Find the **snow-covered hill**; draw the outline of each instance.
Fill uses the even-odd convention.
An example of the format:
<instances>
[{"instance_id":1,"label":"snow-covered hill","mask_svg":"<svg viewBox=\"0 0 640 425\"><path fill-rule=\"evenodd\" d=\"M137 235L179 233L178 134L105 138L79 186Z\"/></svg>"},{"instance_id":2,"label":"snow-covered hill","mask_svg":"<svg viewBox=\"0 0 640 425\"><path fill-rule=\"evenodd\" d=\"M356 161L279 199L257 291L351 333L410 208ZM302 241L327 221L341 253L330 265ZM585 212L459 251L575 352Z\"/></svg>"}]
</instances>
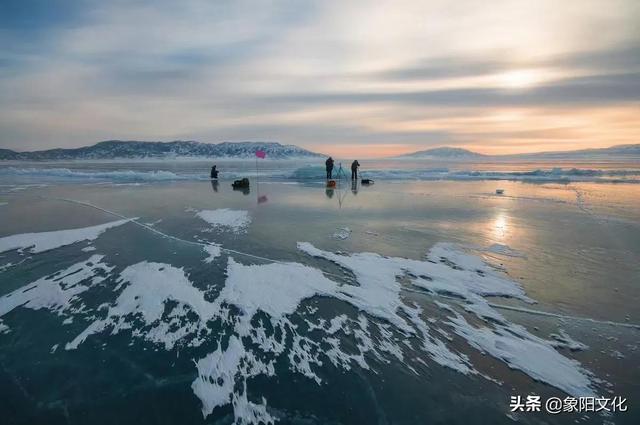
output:
<instances>
[{"instance_id":1,"label":"snow-covered hill","mask_svg":"<svg viewBox=\"0 0 640 425\"><path fill-rule=\"evenodd\" d=\"M17 152L6 149L0 149L0 160L73 160L128 159L161 158L234 158L243 159L254 158L257 150L265 151L267 159L280 159L318 157L322 155L291 145L284 145L273 142L225 142L217 144L211 144L192 141L156 142L122 141L113 140L101 142L91 146L71 149L57 149L29 152Z\"/></svg>"},{"instance_id":2,"label":"snow-covered hill","mask_svg":"<svg viewBox=\"0 0 640 425\"><path fill-rule=\"evenodd\" d=\"M402 158L411 158L415 159L426 158L461 159L473 159L485 156L462 148L445 147L431 149L415 152L399 156Z\"/></svg>"},{"instance_id":3,"label":"snow-covered hill","mask_svg":"<svg viewBox=\"0 0 640 425\"><path fill-rule=\"evenodd\" d=\"M397 158L418 159L432 159L456 161L473 160L542 160L601 159L631 159L640 158L640 144L631 144L627 145L618 145L607 148L578 150L572 151L559 151L504 155L485 155L460 148L444 147L415 152L400 156Z\"/></svg>"}]
</instances>

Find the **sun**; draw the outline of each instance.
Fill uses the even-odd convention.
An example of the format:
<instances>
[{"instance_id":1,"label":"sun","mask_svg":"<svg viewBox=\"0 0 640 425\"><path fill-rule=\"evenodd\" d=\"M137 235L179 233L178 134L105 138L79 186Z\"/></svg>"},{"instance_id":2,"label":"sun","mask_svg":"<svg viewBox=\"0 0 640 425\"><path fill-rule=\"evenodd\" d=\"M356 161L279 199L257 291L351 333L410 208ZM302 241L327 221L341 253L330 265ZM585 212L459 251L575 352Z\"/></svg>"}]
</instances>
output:
<instances>
[{"instance_id":1,"label":"sun","mask_svg":"<svg viewBox=\"0 0 640 425\"><path fill-rule=\"evenodd\" d=\"M539 73L533 70L514 70L497 75L497 83L502 87L510 89L520 89L532 87L538 83L541 79Z\"/></svg>"}]
</instances>

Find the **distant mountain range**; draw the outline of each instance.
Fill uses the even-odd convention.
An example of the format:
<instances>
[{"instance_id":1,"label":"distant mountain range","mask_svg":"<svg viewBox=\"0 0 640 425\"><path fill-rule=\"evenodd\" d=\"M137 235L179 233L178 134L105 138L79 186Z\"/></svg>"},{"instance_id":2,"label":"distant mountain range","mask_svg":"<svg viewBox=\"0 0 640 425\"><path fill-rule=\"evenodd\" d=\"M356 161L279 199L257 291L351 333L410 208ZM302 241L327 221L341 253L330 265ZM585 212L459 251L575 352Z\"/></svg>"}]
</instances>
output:
<instances>
[{"instance_id":1,"label":"distant mountain range","mask_svg":"<svg viewBox=\"0 0 640 425\"><path fill-rule=\"evenodd\" d=\"M55 149L27 152L18 152L7 149L0 149L0 160L92 160L115 159L135 159L156 158L160 159L183 158L234 158L243 159L254 158L257 150L265 151L267 158L276 159L305 158L318 157L323 155L292 145L284 145L273 142L226 142L215 144L204 143L193 141L153 142L112 140L101 142L91 146L68 149Z\"/></svg>"},{"instance_id":2,"label":"distant mountain range","mask_svg":"<svg viewBox=\"0 0 640 425\"><path fill-rule=\"evenodd\" d=\"M461 148L445 147L437 148L415 152L399 156L398 158L419 159L462 160L505 159L587 159L592 158L596 159L613 158L621 158L636 157L640 159L640 144L630 144L628 145L619 145L606 148L569 151L547 152L530 153L509 155L485 155Z\"/></svg>"},{"instance_id":3,"label":"distant mountain range","mask_svg":"<svg viewBox=\"0 0 640 425\"><path fill-rule=\"evenodd\" d=\"M265 151L267 159L317 158L325 156L293 145L284 145L274 142L226 142L213 144L189 141L155 142L110 140L101 142L91 146L67 149L62 148L28 152L18 152L7 149L0 149L0 160L97 160L120 159L161 159L184 158L210 158L253 159L257 150ZM640 144L620 145L607 148L556 152L545 152L509 155L485 155L461 148L449 147L442 147L415 152L397 157L407 159L426 159L454 161L513 159L545 160L564 159L640 158Z\"/></svg>"}]
</instances>

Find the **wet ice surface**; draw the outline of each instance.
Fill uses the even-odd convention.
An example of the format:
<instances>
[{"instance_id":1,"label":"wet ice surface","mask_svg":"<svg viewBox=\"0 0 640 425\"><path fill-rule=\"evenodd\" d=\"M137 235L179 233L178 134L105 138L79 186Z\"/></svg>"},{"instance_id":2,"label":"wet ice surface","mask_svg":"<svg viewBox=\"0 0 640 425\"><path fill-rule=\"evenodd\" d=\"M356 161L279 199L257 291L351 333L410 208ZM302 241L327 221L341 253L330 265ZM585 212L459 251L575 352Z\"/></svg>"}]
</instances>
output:
<instances>
[{"instance_id":1,"label":"wet ice surface","mask_svg":"<svg viewBox=\"0 0 640 425\"><path fill-rule=\"evenodd\" d=\"M637 401L637 329L523 313L527 309L627 323L638 323L638 267L640 214L631 199L639 194L635 186L500 183L507 196L493 195L495 183L409 182L336 189L331 195L321 184L268 184L260 188L269 201L257 203L258 194L234 192L224 180L214 190L209 182L175 182L141 186L57 185L16 191L1 211L0 241L8 241L1 258L0 339L1 354L0 389L15 421L54 422L114 415L119 423L155 423L158 415L183 423L224 422L341 423L395 422L466 421L469 412L479 412L494 423L509 423L509 395L621 395ZM77 199L137 219L142 226L82 205L58 201L51 198ZM579 416L550 417L519 415L522 422L571 422ZM615 423L633 423L632 416L614 416ZM593 414L584 421L601 422L603 418ZM332 236L349 228L346 239ZM501 303L524 311L500 309ZM29 194L45 197L35 201Z\"/></svg>"}]
</instances>

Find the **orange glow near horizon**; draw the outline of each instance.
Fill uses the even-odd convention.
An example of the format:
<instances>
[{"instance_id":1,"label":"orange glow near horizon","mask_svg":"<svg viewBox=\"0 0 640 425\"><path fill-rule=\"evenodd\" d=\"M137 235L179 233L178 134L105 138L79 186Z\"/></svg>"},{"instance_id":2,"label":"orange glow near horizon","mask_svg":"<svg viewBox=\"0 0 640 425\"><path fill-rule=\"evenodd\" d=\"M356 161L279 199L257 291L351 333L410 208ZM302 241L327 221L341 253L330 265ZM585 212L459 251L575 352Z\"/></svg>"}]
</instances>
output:
<instances>
[{"instance_id":1,"label":"orange glow near horizon","mask_svg":"<svg viewBox=\"0 0 640 425\"><path fill-rule=\"evenodd\" d=\"M331 141L306 145L309 149L343 158L378 158L394 156L445 146L467 149L477 153L491 155L503 155L542 152L605 148L618 145L639 143L640 129L640 109L637 105L626 106L570 109L562 108L497 108L479 111L462 111L452 116L438 116L436 111L423 110L423 116L393 118L391 112L386 116L378 111L370 117L362 117L359 122L367 131L393 133L394 137L385 143L371 144L353 142L335 143ZM449 135L450 140L434 141L427 143L402 143L403 135L416 137L419 133L440 132Z\"/></svg>"},{"instance_id":2,"label":"orange glow near horizon","mask_svg":"<svg viewBox=\"0 0 640 425\"><path fill-rule=\"evenodd\" d=\"M413 152L417 150L414 146L395 144L346 144L321 144L309 146L309 149L315 152L320 152L335 158L356 158L368 159L391 157Z\"/></svg>"},{"instance_id":3,"label":"orange glow near horizon","mask_svg":"<svg viewBox=\"0 0 640 425\"><path fill-rule=\"evenodd\" d=\"M546 152L558 152L588 149L595 149L606 148L626 143L621 143L601 145L597 145L586 147L580 144L573 147L564 146L560 148L555 144L552 143L548 145L542 144L536 145L538 149L531 149L531 145L506 149L499 147L492 148L485 145L475 145L443 144L424 146L403 145L345 144L330 145L326 144L318 145L313 145L308 148L312 151L322 153L337 158L343 159L347 158L358 159L379 159L404 155L420 151L446 147L459 148L485 155L507 155Z\"/></svg>"}]
</instances>

